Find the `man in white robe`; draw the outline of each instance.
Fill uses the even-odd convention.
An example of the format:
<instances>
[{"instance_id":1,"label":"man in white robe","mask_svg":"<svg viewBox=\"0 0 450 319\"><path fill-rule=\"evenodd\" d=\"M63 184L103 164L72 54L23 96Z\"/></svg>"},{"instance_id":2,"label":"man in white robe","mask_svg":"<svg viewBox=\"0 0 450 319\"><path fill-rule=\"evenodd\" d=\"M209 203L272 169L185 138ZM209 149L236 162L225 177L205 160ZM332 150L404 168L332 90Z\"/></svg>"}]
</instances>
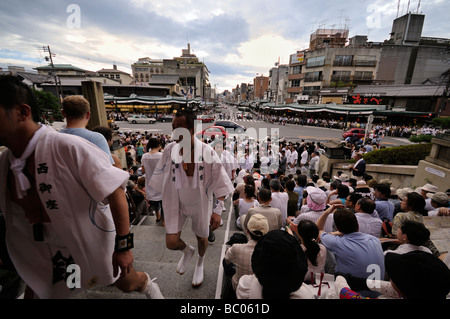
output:
<instances>
[{"instance_id":1,"label":"man in white robe","mask_svg":"<svg viewBox=\"0 0 450 319\"><path fill-rule=\"evenodd\" d=\"M124 291L140 291L153 298L162 298L159 288L146 273L138 272L133 268L132 239L129 228L129 215L124 189L129 175L113 166L105 152L81 137L63 134L38 123L39 111L31 89L14 76L0 77L0 144L9 148L0 154L0 210L4 213L7 233L6 242L9 254L18 273L30 289L30 297L41 298L67 298L72 294L94 286L114 284ZM69 270L78 269L73 282L68 282ZM68 267L74 263L78 268Z\"/></svg>"},{"instance_id":2,"label":"man in white robe","mask_svg":"<svg viewBox=\"0 0 450 319\"><path fill-rule=\"evenodd\" d=\"M162 157L153 173L150 183L156 190L163 194L162 202L165 216L166 240L167 248L173 250L181 250L183 254L176 268L177 273L184 274L195 251L194 247L185 243L181 238L181 230L188 217L192 219L192 230L197 237L198 257L192 282L193 287L198 287L203 283L204 273L203 275L204 258L208 244L208 237L210 230L213 231L219 227L225 197L234 191L231 181L224 169L220 159L213 148L194 137L194 122L196 117L191 110L181 110L176 113L172 124L174 141L166 146ZM219 200L213 211L213 194Z\"/></svg>"}]
</instances>

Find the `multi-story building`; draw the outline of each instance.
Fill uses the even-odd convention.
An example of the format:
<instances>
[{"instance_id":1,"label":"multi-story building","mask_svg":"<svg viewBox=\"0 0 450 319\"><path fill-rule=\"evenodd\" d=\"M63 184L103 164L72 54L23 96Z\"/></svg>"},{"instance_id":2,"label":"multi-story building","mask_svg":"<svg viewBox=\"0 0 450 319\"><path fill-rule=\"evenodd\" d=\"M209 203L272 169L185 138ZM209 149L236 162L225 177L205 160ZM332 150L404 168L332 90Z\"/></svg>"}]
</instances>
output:
<instances>
[{"instance_id":1,"label":"multi-story building","mask_svg":"<svg viewBox=\"0 0 450 319\"><path fill-rule=\"evenodd\" d=\"M112 79L118 80L120 84L127 85L131 84L134 80L134 78L129 74L123 71L117 69L117 65L114 64L112 69L107 69L103 68L103 69L97 71L98 75L104 77Z\"/></svg>"},{"instance_id":2,"label":"multi-story building","mask_svg":"<svg viewBox=\"0 0 450 319\"><path fill-rule=\"evenodd\" d=\"M449 69L450 55L450 39L427 37L422 37L422 32L425 16L421 14L408 13L394 20L390 39L384 42L380 58L378 71L376 77L377 81L387 84L420 84L430 78L438 77L447 70Z\"/></svg>"},{"instance_id":3,"label":"multi-story building","mask_svg":"<svg viewBox=\"0 0 450 319\"><path fill-rule=\"evenodd\" d=\"M348 35L348 30L328 30L316 31L311 38L309 49L298 52L290 56L288 98L286 102L290 103L302 100L312 103L346 103L347 92L342 93L342 88L338 93L337 88L352 87L359 84L370 84L374 80L381 50L381 43L368 42L366 36L357 36L350 38L348 44L342 39ZM322 93L321 92L324 88L328 88Z\"/></svg>"},{"instance_id":4,"label":"multi-story building","mask_svg":"<svg viewBox=\"0 0 450 319\"><path fill-rule=\"evenodd\" d=\"M151 78L152 74L160 74L164 73L164 65L163 60L159 59L152 59L148 57L140 58L139 57L138 61L131 65L133 75L137 85L147 85Z\"/></svg>"},{"instance_id":5,"label":"multi-story building","mask_svg":"<svg viewBox=\"0 0 450 319\"><path fill-rule=\"evenodd\" d=\"M196 55L191 53L190 44L188 43L188 49L182 49L182 55L179 57L175 57L172 59L152 59L148 57L138 59L138 61L131 66L137 84L148 85L153 74L160 74L179 75L179 84L183 93L192 96L190 97L204 98L208 96L208 88L210 87L209 76L209 71L206 65L198 59Z\"/></svg>"},{"instance_id":6,"label":"multi-story building","mask_svg":"<svg viewBox=\"0 0 450 319\"><path fill-rule=\"evenodd\" d=\"M289 65L286 65L277 63L277 65L269 70L269 94L268 99L276 103L276 104L280 104L284 103L287 94Z\"/></svg>"},{"instance_id":7,"label":"multi-story building","mask_svg":"<svg viewBox=\"0 0 450 319\"><path fill-rule=\"evenodd\" d=\"M264 77L262 74L261 76L255 77L253 81L254 93L254 99L257 100L261 101L261 100L265 99L266 95L265 95L268 89L269 85L269 77Z\"/></svg>"}]
</instances>

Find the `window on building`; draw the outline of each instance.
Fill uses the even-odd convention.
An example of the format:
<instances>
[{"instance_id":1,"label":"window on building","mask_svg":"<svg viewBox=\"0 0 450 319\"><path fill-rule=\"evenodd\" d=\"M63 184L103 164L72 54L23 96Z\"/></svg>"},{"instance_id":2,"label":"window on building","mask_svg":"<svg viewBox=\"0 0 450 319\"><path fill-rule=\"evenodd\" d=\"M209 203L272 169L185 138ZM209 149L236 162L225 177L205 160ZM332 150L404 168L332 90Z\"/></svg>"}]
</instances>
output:
<instances>
[{"instance_id":1,"label":"window on building","mask_svg":"<svg viewBox=\"0 0 450 319\"><path fill-rule=\"evenodd\" d=\"M354 80L372 80L373 78L373 72L371 71L355 71L354 76Z\"/></svg>"},{"instance_id":2,"label":"window on building","mask_svg":"<svg viewBox=\"0 0 450 319\"><path fill-rule=\"evenodd\" d=\"M290 88L291 87L299 87L300 85L300 80L298 79L294 80L289 81L291 82Z\"/></svg>"},{"instance_id":3,"label":"window on building","mask_svg":"<svg viewBox=\"0 0 450 319\"><path fill-rule=\"evenodd\" d=\"M293 66L292 69L292 74L297 74L301 73L301 66L299 65L297 66Z\"/></svg>"},{"instance_id":4,"label":"window on building","mask_svg":"<svg viewBox=\"0 0 450 319\"><path fill-rule=\"evenodd\" d=\"M322 79L322 71L317 71L315 72L307 72L305 75L304 81L306 82L310 82L321 81Z\"/></svg>"},{"instance_id":5,"label":"window on building","mask_svg":"<svg viewBox=\"0 0 450 319\"><path fill-rule=\"evenodd\" d=\"M120 74L116 74L115 77L116 79L120 79Z\"/></svg>"},{"instance_id":6,"label":"window on building","mask_svg":"<svg viewBox=\"0 0 450 319\"><path fill-rule=\"evenodd\" d=\"M331 81L339 81L346 82L350 81L351 73L351 71L333 71Z\"/></svg>"},{"instance_id":7,"label":"window on building","mask_svg":"<svg viewBox=\"0 0 450 319\"><path fill-rule=\"evenodd\" d=\"M305 86L303 89L303 95L317 95L320 91L321 87L319 86Z\"/></svg>"},{"instance_id":8,"label":"window on building","mask_svg":"<svg viewBox=\"0 0 450 319\"><path fill-rule=\"evenodd\" d=\"M373 55L361 55L359 56L355 56L355 66L361 66L372 67L376 66L376 59L377 57Z\"/></svg>"},{"instance_id":9,"label":"window on building","mask_svg":"<svg viewBox=\"0 0 450 319\"><path fill-rule=\"evenodd\" d=\"M353 60L353 55L336 55L333 64L335 66L352 66Z\"/></svg>"},{"instance_id":10,"label":"window on building","mask_svg":"<svg viewBox=\"0 0 450 319\"><path fill-rule=\"evenodd\" d=\"M315 57L307 58L306 67L314 67L323 66L325 63L325 56L318 56L320 57Z\"/></svg>"}]
</instances>

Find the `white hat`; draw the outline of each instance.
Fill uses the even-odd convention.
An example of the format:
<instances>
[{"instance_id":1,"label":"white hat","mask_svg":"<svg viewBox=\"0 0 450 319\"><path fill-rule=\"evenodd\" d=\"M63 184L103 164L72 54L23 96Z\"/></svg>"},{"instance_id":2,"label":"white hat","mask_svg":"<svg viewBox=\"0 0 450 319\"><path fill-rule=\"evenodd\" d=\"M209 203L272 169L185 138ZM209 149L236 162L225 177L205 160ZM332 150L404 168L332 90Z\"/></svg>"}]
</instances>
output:
<instances>
[{"instance_id":1,"label":"white hat","mask_svg":"<svg viewBox=\"0 0 450 319\"><path fill-rule=\"evenodd\" d=\"M431 184L427 183L427 184L421 187L422 191L426 191L429 192L434 193L438 192L438 188L435 186Z\"/></svg>"},{"instance_id":2,"label":"white hat","mask_svg":"<svg viewBox=\"0 0 450 319\"><path fill-rule=\"evenodd\" d=\"M269 230L269 228L268 221L266 217L260 214L255 214L250 217L250 218L247 224L247 227L248 231L254 235L259 235L254 233L257 231L261 233L261 235L265 235Z\"/></svg>"},{"instance_id":3,"label":"white hat","mask_svg":"<svg viewBox=\"0 0 450 319\"><path fill-rule=\"evenodd\" d=\"M320 205L326 204L327 199L327 195L324 191L319 188L311 186L308 186L306 189L308 195L315 204Z\"/></svg>"},{"instance_id":4,"label":"white hat","mask_svg":"<svg viewBox=\"0 0 450 319\"><path fill-rule=\"evenodd\" d=\"M406 195L407 194L413 192L414 192L414 190L410 188L400 188L402 189L397 189L397 195L399 199L403 199Z\"/></svg>"}]
</instances>

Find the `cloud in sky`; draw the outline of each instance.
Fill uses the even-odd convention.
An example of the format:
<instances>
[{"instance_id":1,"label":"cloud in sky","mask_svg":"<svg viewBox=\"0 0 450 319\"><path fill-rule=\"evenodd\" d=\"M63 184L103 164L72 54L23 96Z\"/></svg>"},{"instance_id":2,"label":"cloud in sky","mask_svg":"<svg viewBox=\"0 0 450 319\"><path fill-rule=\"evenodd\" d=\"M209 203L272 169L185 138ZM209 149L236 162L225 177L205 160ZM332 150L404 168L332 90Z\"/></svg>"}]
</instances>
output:
<instances>
[{"instance_id":1,"label":"cloud in sky","mask_svg":"<svg viewBox=\"0 0 450 319\"><path fill-rule=\"evenodd\" d=\"M266 75L280 56L280 63L288 63L289 55L308 47L309 35L319 27L328 28L349 27L351 36L364 34L369 36L370 41L381 42L389 38L392 22L396 18L398 1L386 0L349 0L344 2L304 0L223 0L219 1L205 0L64 0L60 1L42 0L32 1L17 0L0 2L0 66L17 65L30 69L47 63L41 46L50 45L56 55L54 63L68 63L94 71L117 64L120 69L131 73L131 66L138 58L147 56L159 59L181 56L181 51L190 41L192 51L209 67L211 85L216 84L220 90L234 88L237 84L251 82L257 73ZM450 38L450 23L447 16L450 11L450 2L443 0L422 0L419 11L426 15L423 36ZM67 21L72 12L66 10L71 3L80 7L80 28L70 28ZM408 0L400 0L400 16L406 12ZM411 0L409 10L415 13L419 0Z\"/></svg>"}]
</instances>

